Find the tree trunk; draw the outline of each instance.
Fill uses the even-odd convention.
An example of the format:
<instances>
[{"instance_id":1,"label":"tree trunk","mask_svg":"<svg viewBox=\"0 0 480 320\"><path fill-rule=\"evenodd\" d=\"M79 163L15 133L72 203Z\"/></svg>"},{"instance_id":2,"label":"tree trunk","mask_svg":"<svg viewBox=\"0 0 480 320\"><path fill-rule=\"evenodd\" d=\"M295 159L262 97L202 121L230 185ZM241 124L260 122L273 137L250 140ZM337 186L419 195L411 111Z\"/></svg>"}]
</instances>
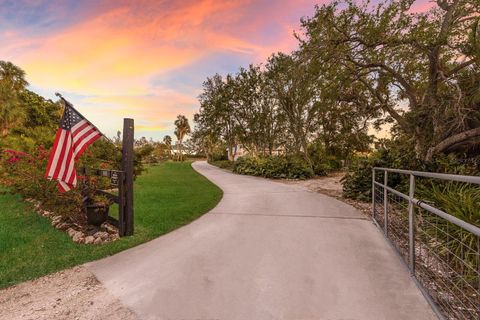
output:
<instances>
[{"instance_id":1,"label":"tree trunk","mask_svg":"<svg viewBox=\"0 0 480 320\"><path fill-rule=\"evenodd\" d=\"M178 153L177 157L177 161L182 161L182 145L181 141L179 141L177 147L177 153Z\"/></svg>"},{"instance_id":2,"label":"tree trunk","mask_svg":"<svg viewBox=\"0 0 480 320\"><path fill-rule=\"evenodd\" d=\"M308 147L306 139L303 137L301 140L301 142L303 150L303 155L305 160L310 168L311 169L313 170L313 164L308 154Z\"/></svg>"},{"instance_id":3,"label":"tree trunk","mask_svg":"<svg viewBox=\"0 0 480 320\"><path fill-rule=\"evenodd\" d=\"M423 139L424 134L422 134L420 127L416 127L413 136L415 140L414 146L415 154L418 159L421 159L425 154L426 142L424 138Z\"/></svg>"},{"instance_id":4,"label":"tree trunk","mask_svg":"<svg viewBox=\"0 0 480 320\"><path fill-rule=\"evenodd\" d=\"M227 157L229 161L233 161L233 155L232 157L233 151L233 147L231 143L229 143L227 153Z\"/></svg>"},{"instance_id":5,"label":"tree trunk","mask_svg":"<svg viewBox=\"0 0 480 320\"><path fill-rule=\"evenodd\" d=\"M234 137L230 139L228 149L228 160L233 162L236 154L237 148L237 141L235 137Z\"/></svg>"},{"instance_id":6,"label":"tree trunk","mask_svg":"<svg viewBox=\"0 0 480 320\"><path fill-rule=\"evenodd\" d=\"M4 137L8 135L8 133L9 129L7 127L3 127L0 132L0 136Z\"/></svg>"}]
</instances>

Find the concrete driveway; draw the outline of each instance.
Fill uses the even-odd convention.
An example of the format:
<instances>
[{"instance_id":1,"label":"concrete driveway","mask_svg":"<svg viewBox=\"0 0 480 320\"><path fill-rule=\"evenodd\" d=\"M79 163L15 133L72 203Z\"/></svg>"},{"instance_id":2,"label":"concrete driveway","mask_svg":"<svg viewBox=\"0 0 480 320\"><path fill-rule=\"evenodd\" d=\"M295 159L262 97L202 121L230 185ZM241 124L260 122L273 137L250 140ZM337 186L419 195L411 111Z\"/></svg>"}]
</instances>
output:
<instances>
[{"instance_id":1,"label":"concrete driveway","mask_svg":"<svg viewBox=\"0 0 480 320\"><path fill-rule=\"evenodd\" d=\"M218 206L191 224L145 244L86 265L107 288L142 319L209 320L252 320L275 319L301 320L341 319L437 319L399 259L373 224L354 208L334 199L293 186L254 177L235 175L201 162L195 162L192 167L224 190L224 196Z\"/></svg>"}]
</instances>

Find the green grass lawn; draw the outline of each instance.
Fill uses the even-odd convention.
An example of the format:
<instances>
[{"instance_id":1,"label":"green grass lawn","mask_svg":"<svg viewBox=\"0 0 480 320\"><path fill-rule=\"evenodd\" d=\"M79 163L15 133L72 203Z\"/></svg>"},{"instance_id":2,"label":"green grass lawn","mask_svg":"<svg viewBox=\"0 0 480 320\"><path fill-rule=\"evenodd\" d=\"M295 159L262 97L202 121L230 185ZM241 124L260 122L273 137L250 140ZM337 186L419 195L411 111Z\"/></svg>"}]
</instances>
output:
<instances>
[{"instance_id":1,"label":"green grass lawn","mask_svg":"<svg viewBox=\"0 0 480 320\"><path fill-rule=\"evenodd\" d=\"M0 195L0 288L5 287L63 269L107 256L137 245L173 230L192 221L215 206L222 197L222 191L192 169L190 163L175 163L169 162L156 166L149 167L148 171L138 178L135 184L134 212L135 216L135 234L130 237L126 237L112 243L96 246L92 245L76 244L63 232L55 229L50 225L50 220L33 212L30 205L22 201L19 196L4 193Z\"/></svg>"}]
</instances>

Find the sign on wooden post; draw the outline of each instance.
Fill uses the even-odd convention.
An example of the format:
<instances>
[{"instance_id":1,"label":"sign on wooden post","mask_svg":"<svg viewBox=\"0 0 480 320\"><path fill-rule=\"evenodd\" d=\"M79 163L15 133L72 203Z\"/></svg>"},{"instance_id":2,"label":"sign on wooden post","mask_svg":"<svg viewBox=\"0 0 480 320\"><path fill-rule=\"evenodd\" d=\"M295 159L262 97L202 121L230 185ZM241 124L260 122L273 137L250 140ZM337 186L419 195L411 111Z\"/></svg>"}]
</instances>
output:
<instances>
[{"instance_id":1,"label":"sign on wooden post","mask_svg":"<svg viewBox=\"0 0 480 320\"><path fill-rule=\"evenodd\" d=\"M134 143L134 119L124 119L123 135L121 171L115 170L82 168L82 173L86 175L94 175L109 178L112 186L118 188L118 196L103 190L94 190L98 194L102 194L118 204L119 210L118 221L110 216L109 219L112 223L118 224L119 236L126 236L133 235L134 231L133 193L133 178L134 174L133 169L134 151L133 147Z\"/></svg>"}]
</instances>

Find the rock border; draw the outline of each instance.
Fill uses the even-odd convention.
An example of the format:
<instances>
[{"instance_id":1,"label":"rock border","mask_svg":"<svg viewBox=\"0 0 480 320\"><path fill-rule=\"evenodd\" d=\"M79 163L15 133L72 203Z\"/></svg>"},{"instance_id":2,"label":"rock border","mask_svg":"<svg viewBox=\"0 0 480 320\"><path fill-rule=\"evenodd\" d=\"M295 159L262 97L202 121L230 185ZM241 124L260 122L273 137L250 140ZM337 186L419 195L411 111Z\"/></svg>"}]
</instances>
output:
<instances>
[{"instance_id":1,"label":"rock border","mask_svg":"<svg viewBox=\"0 0 480 320\"><path fill-rule=\"evenodd\" d=\"M53 227L66 233L75 243L84 244L91 244L98 245L115 241L119 239L118 231L117 227L107 222L102 223L99 227L95 226L79 224L68 217L63 216L57 213L51 212L43 209L40 202L31 198L29 198L24 200L32 204L35 212L41 216L49 218Z\"/></svg>"}]
</instances>

